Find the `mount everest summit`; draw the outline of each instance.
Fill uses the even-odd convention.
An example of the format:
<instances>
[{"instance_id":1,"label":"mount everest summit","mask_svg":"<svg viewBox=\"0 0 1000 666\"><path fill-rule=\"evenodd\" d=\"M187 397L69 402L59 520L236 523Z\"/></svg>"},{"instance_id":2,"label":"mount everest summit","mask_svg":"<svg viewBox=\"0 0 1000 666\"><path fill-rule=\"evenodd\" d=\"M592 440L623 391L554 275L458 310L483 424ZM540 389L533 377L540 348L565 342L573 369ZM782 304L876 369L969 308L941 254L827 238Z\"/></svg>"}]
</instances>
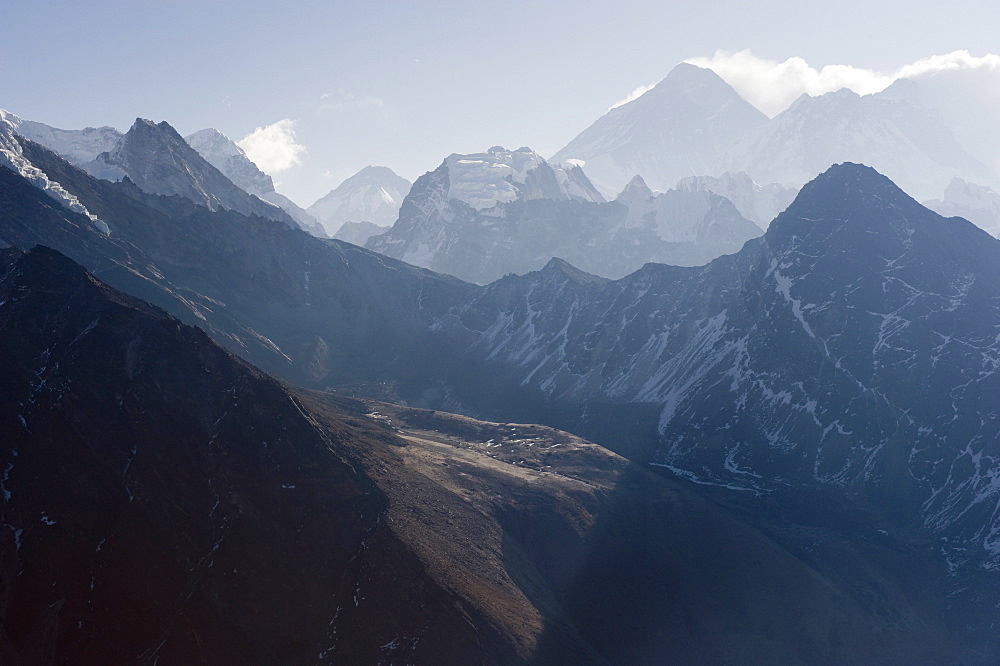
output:
<instances>
[{"instance_id":1,"label":"mount everest summit","mask_svg":"<svg viewBox=\"0 0 1000 666\"><path fill-rule=\"evenodd\" d=\"M636 99L609 111L550 158L553 163L574 162L582 165L593 182L606 196L619 192L633 176L640 175L655 190L665 190L673 187L680 179L690 176L710 175L714 158L734 140L767 123L767 117L741 97L714 72L682 62L652 89Z\"/></svg>"}]
</instances>

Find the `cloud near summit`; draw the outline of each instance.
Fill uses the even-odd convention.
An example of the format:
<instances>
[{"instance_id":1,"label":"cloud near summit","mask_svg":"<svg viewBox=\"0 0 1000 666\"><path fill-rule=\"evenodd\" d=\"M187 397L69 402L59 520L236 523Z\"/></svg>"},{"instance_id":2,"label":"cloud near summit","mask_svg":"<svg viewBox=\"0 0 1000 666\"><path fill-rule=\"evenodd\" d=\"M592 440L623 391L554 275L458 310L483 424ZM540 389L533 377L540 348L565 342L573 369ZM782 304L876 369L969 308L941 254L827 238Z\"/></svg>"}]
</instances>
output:
<instances>
[{"instance_id":1,"label":"cloud near summit","mask_svg":"<svg viewBox=\"0 0 1000 666\"><path fill-rule=\"evenodd\" d=\"M1000 55L990 54L980 57L973 56L963 50L921 59L890 72L883 72L846 65L827 65L817 70L801 57L792 57L780 62L756 56L749 50L731 52L719 50L713 56L689 58L686 62L713 70L728 83L745 99L769 116L777 115L804 93L814 96L844 88L848 88L862 95L881 91L900 78L915 78L943 71L987 69L1000 71Z\"/></svg>"},{"instance_id":2,"label":"cloud near summit","mask_svg":"<svg viewBox=\"0 0 1000 666\"><path fill-rule=\"evenodd\" d=\"M296 142L294 129L295 121L286 118L266 126L257 128L244 138L236 142L246 153L249 159L255 163L261 170L270 175L284 171L300 163L302 154L306 152L306 147Z\"/></svg>"}]
</instances>

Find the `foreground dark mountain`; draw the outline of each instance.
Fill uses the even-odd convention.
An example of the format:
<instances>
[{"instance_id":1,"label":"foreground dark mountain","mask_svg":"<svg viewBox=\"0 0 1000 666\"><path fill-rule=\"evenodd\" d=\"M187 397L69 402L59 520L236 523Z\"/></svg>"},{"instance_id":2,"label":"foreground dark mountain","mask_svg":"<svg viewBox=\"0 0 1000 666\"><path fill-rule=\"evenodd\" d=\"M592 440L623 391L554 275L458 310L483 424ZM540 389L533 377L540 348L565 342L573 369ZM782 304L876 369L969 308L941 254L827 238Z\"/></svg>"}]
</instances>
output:
<instances>
[{"instance_id":1,"label":"foreground dark mountain","mask_svg":"<svg viewBox=\"0 0 1000 666\"><path fill-rule=\"evenodd\" d=\"M860 591L819 552L812 567L744 521L678 485L576 437L544 427L498 424L311 393L296 396L165 313L107 287L59 254L41 247L24 256L12 249L0 252L0 417L2 476L0 655L6 663L413 663L691 663L773 660L789 663L838 663L844 658L908 663L928 655L942 661L960 652L938 618L936 591ZM891 582L901 569L877 564L884 546L859 546L864 573Z\"/></svg>"},{"instance_id":2,"label":"foreground dark mountain","mask_svg":"<svg viewBox=\"0 0 1000 666\"><path fill-rule=\"evenodd\" d=\"M680 483L667 479L577 437L542 426L484 422L442 413L368 402L362 407L318 393L300 395L304 405L322 421L330 406L363 414L397 433L406 444L384 451L356 450L360 463L391 499L387 519L435 573L448 565L447 579L475 599L484 597L499 626L517 626L533 635L532 663L765 663L802 664L858 662L893 663L953 663L976 655L950 637L943 618L941 588L927 582L941 577L927 553L888 537L877 543L824 529L790 529L773 521L756 528ZM541 618L541 634L532 632Z\"/></svg>"},{"instance_id":3,"label":"foreground dark mountain","mask_svg":"<svg viewBox=\"0 0 1000 666\"><path fill-rule=\"evenodd\" d=\"M388 499L336 452L339 441L363 436L330 419L321 431L279 384L215 346L208 337L142 302L108 288L57 252L38 248L24 257L9 249L0 254L0 456L3 462L3 525L0 534L0 661L6 664L91 663L376 663L394 640L414 657L431 662L506 661L512 656L510 642L482 623L476 609L459 610L455 595L439 587L384 521Z\"/></svg>"}]
</instances>

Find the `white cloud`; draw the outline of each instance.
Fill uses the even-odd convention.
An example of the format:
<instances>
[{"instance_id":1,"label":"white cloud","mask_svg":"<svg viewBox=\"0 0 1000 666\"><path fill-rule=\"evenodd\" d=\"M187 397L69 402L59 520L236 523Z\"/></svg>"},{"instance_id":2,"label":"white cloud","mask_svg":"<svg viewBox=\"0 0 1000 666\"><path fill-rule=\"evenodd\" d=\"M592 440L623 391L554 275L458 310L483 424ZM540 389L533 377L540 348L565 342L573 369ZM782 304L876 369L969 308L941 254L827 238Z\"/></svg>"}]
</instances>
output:
<instances>
[{"instance_id":1,"label":"white cloud","mask_svg":"<svg viewBox=\"0 0 1000 666\"><path fill-rule=\"evenodd\" d=\"M896 74L898 78L914 78L943 71L966 70L984 70L1000 71L1000 55L988 54L982 57L971 56L968 51L960 50L943 55L936 55L921 59L911 64L901 67Z\"/></svg>"},{"instance_id":2,"label":"white cloud","mask_svg":"<svg viewBox=\"0 0 1000 666\"><path fill-rule=\"evenodd\" d=\"M609 111L632 101L641 96L653 88L657 84L653 83L645 86L641 86L632 91L627 97L615 103L608 109Z\"/></svg>"},{"instance_id":3,"label":"white cloud","mask_svg":"<svg viewBox=\"0 0 1000 666\"><path fill-rule=\"evenodd\" d=\"M270 175L284 171L300 163L302 154L306 152L306 147L296 142L294 127L295 121L286 118L264 127L257 127L253 132L236 142L246 153L250 160L254 162L261 170Z\"/></svg>"},{"instance_id":4,"label":"white cloud","mask_svg":"<svg viewBox=\"0 0 1000 666\"><path fill-rule=\"evenodd\" d=\"M768 115L773 116L785 109L803 93L815 96L844 88L848 88L862 95L882 91L898 78L914 78L944 71L986 68L1000 70L1000 56L991 54L981 57L972 56L966 51L956 51L948 54L931 56L903 66L892 72L883 72L846 65L827 65L818 70L800 57L793 57L781 62L758 57L749 50L730 52L719 50L711 57L696 57L685 61L695 65L711 69L730 84L742 97Z\"/></svg>"}]
</instances>

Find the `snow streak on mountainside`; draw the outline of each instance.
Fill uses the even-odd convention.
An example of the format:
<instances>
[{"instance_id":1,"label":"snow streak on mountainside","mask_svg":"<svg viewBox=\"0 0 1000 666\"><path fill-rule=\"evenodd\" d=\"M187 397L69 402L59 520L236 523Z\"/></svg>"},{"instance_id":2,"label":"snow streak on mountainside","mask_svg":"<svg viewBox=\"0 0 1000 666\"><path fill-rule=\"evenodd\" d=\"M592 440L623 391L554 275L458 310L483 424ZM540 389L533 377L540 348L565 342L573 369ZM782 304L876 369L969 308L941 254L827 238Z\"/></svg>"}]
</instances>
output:
<instances>
[{"instance_id":1,"label":"snow streak on mountainside","mask_svg":"<svg viewBox=\"0 0 1000 666\"><path fill-rule=\"evenodd\" d=\"M653 459L698 481L760 492L783 487L831 485L890 508L902 525L920 524L939 537L955 572L1000 568L1000 411L992 399L1000 390L1000 243L961 219L944 219L913 201L886 178L866 167L847 164L831 168L805 188L762 238L700 269L651 265L615 283L582 278L554 261L542 272L495 282L438 326L453 339L476 340L468 355L504 369L512 380L558 404L583 407L582 431L602 414L647 405L659 414L647 427L659 432Z\"/></svg>"},{"instance_id":2,"label":"snow streak on mountainside","mask_svg":"<svg viewBox=\"0 0 1000 666\"><path fill-rule=\"evenodd\" d=\"M719 255L737 251L745 241L761 234L759 227L742 217L726 199L707 192L669 192L656 196L643 185L637 185L614 202L604 202L602 196L592 187L582 169L552 167L528 148L512 151L495 148L486 153L449 156L439 168L419 178L404 201L396 224L388 232L371 238L366 247L407 262L484 285L508 273L522 274L543 267L552 257L560 257L586 271L605 277L619 278L652 261L683 265L703 264Z\"/></svg>"},{"instance_id":3,"label":"snow streak on mountainside","mask_svg":"<svg viewBox=\"0 0 1000 666\"><path fill-rule=\"evenodd\" d=\"M12 171L0 170L0 241L24 250L39 244L50 246L97 270L115 286L172 312L186 323L199 326L224 345L267 371L304 386L337 375L376 376L375 368L422 347L429 321L473 286L337 241L321 240L276 221L227 210L212 211L185 198L147 194L132 183L97 180L38 145L26 141L25 153L106 220L113 232L112 238L92 243L89 221L79 215L61 214L37 203L45 197Z\"/></svg>"},{"instance_id":4,"label":"snow streak on mountainside","mask_svg":"<svg viewBox=\"0 0 1000 666\"><path fill-rule=\"evenodd\" d=\"M69 192L58 183L50 179L45 172L34 165L24 156L22 148L15 135L19 126L23 121L13 114L0 109L0 166L8 168L17 173L69 210L86 216L97 230L105 234L110 232L107 224L89 212L76 196Z\"/></svg>"},{"instance_id":5,"label":"snow streak on mountainside","mask_svg":"<svg viewBox=\"0 0 1000 666\"><path fill-rule=\"evenodd\" d=\"M355 222L365 222L384 227L391 226L397 218L402 201L410 189L411 183L384 166L367 166L354 175L347 179L336 188L310 206L307 211L320 221L329 236L334 237L344 224Z\"/></svg>"},{"instance_id":6,"label":"snow streak on mountainside","mask_svg":"<svg viewBox=\"0 0 1000 666\"><path fill-rule=\"evenodd\" d=\"M611 110L550 158L554 164L578 159L595 185L608 197L616 193L635 175L641 175L653 189L662 191L672 187L682 178L695 175L713 175L713 160L730 142L767 122L767 117L743 99L713 71L683 63L675 67L656 87L634 100Z\"/></svg>"}]
</instances>

